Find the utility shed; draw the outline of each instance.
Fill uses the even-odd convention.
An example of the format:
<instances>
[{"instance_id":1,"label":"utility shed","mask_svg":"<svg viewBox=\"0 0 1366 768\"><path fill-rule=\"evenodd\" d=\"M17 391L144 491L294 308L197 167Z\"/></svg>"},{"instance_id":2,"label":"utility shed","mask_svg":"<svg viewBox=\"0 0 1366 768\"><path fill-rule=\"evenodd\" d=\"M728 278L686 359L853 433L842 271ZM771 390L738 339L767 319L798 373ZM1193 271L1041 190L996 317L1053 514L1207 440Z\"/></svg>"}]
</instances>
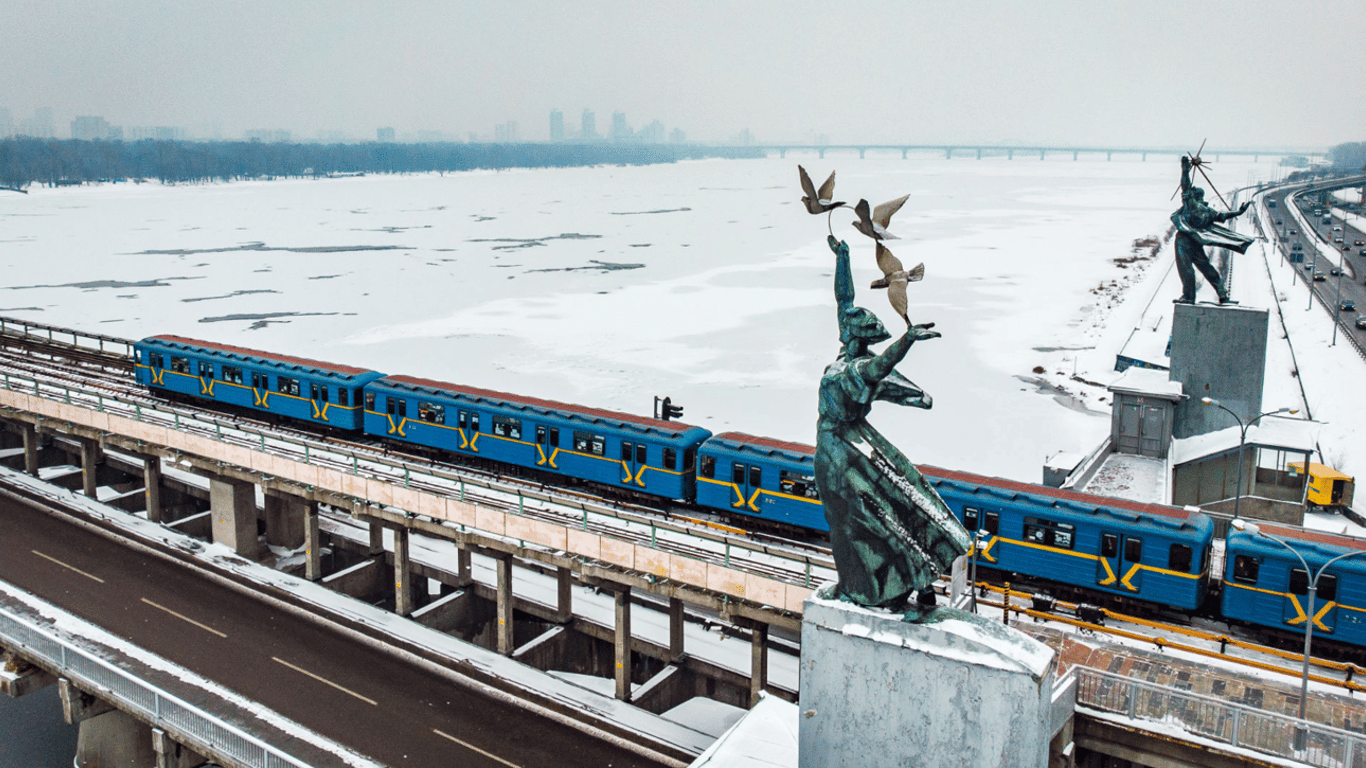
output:
<instances>
[{"instance_id":1,"label":"utility shed","mask_svg":"<svg viewBox=\"0 0 1366 768\"><path fill-rule=\"evenodd\" d=\"M1172 504L1177 505L1197 505L1208 511L1232 514L1236 508L1241 516L1302 525L1306 485L1303 465L1315 451L1318 423L1306 420L1266 415L1247 428L1245 440L1238 425L1187 438L1174 440L1171 461L1174 466Z\"/></svg>"},{"instance_id":2,"label":"utility shed","mask_svg":"<svg viewBox=\"0 0 1366 768\"><path fill-rule=\"evenodd\" d=\"M1112 421L1111 442L1114 452L1165 459L1171 443L1176 404L1185 397L1182 383L1168 380L1168 372L1131 366L1108 389L1112 394Z\"/></svg>"}]
</instances>

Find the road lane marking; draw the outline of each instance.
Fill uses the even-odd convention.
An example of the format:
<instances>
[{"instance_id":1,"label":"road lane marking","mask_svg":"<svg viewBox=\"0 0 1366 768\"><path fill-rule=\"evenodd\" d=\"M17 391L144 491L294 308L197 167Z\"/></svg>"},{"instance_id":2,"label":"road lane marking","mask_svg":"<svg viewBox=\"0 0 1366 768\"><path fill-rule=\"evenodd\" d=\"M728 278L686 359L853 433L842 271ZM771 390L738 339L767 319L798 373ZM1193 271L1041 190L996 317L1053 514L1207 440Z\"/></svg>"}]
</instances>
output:
<instances>
[{"instance_id":1,"label":"road lane marking","mask_svg":"<svg viewBox=\"0 0 1366 768\"><path fill-rule=\"evenodd\" d=\"M58 565L68 569L102 584L105 583L104 580L47 555L36 550L31 550L32 553L37 555Z\"/></svg>"},{"instance_id":2,"label":"road lane marking","mask_svg":"<svg viewBox=\"0 0 1366 768\"><path fill-rule=\"evenodd\" d=\"M170 609L153 602L145 598L141 598L142 602L207 631L226 639L227 635L219 631Z\"/></svg>"},{"instance_id":3,"label":"road lane marking","mask_svg":"<svg viewBox=\"0 0 1366 768\"><path fill-rule=\"evenodd\" d=\"M342 686L288 662L276 657L272 657L273 660L296 671L313 678L374 706L378 706L376 701L361 695Z\"/></svg>"},{"instance_id":4,"label":"road lane marking","mask_svg":"<svg viewBox=\"0 0 1366 768\"><path fill-rule=\"evenodd\" d=\"M450 735L438 729L433 729L434 733L440 736L507 766L511 768L522 768L518 765L486 751L456 737Z\"/></svg>"}]
</instances>

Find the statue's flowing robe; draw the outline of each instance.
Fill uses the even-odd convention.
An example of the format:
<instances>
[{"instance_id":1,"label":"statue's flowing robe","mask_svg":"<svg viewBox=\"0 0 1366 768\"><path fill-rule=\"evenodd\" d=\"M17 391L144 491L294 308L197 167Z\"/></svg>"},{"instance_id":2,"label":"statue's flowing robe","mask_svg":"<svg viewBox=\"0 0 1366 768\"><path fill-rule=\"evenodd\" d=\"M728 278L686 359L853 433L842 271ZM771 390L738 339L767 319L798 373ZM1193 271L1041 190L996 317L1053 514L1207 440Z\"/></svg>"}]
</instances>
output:
<instances>
[{"instance_id":1,"label":"statue's flowing robe","mask_svg":"<svg viewBox=\"0 0 1366 768\"><path fill-rule=\"evenodd\" d=\"M875 399L903 403L926 396L912 383L894 372L879 382L866 374L872 355L851 359L843 352L822 376L815 464L816 479L831 532L831 544L839 576L838 593L858 604L896 609L903 607L913 592L924 589L971 547L969 536L939 496L907 458L865 421Z\"/></svg>"},{"instance_id":2,"label":"statue's flowing robe","mask_svg":"<svg viewBox=\"0 0 1366 768\"><path fill-rule=\"evenodd\" d=\"M1189 236L1202 246L1213 246L1227 248L1242 254L1255 239L1223 226L1217 222L1233 216L1219 213L1201 201L1189 201L1170 216L1179 233Z\"/></svg>"}]
</instances>

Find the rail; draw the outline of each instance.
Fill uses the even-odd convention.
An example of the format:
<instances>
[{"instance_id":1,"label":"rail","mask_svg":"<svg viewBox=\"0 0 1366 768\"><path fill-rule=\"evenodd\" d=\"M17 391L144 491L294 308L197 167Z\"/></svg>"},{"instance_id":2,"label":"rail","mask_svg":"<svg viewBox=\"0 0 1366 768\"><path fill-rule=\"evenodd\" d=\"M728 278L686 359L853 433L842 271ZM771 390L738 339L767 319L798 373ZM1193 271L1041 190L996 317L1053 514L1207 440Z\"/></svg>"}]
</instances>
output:
<instances>
[{"instance_id":1,"label":"rail","mask_svg":"<svg viewBox=\"0 0 1366 768\"><path fill-rule=\"evenodd\" d=\"M13 318L0 317L0 335L5 335L22 338L109 355L131 357L133 353L133 343L127 340L100 334L93 334L72 329L35 323Z\"/></svg>"},{"instance_id":2,"label":"rail","mask_svg":"<svg viewBox=\"0 0 1366 768\"><path fill-rule=\"evenodd\" d=\"M23 655L53 669L81 689L118 702L121 708L137 714L150 723L175 735L177 740L198 751L213 751L218 756L229 757L250 768L307 768L307 764L294 759L282 751L201 709L134 676L74 645L61 636L11 613L0 605L0 640L11 648L21 650Z\"/></svg>"},{"instance_id":3,"label":"rail","mask_svg":"<svg viewBox=\"0 0 1366 768\"><path fill-rule=\"evenodd\" d=\"M1117 715L1135 721L1159 724L1165 729L1177 728L1192 736L1249 751L1323 768L1366 768L1366 736L1282 714L1087 667L1074 667L1070 673L1077 676L1076 703L1078 708Z\"/></svg>"}]
</instances>

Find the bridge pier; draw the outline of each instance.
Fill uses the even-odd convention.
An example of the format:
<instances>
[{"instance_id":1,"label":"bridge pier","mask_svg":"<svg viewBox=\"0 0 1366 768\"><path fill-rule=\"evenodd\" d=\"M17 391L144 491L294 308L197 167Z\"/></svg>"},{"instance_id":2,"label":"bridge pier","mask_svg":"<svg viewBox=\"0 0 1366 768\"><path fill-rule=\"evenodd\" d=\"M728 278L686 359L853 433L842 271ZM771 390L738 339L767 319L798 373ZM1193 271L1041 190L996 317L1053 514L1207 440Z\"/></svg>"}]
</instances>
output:
<instances>
[{"instance_id":1,"label":"bridge pier","mask_svg":"<svg viewBox=\"0 0 1366 768\"><path fill-rule=\"evenodd\" d=\"M947 161L952 159L953 147L946 147L945 152Z\"/></svg>"},{"instance_id":2,"label":"bridge pier","mask_svg":"<svg viewBox=\"0 0 1366 768\"><path fill-rule=\"evenodd\" d=\"M114 711L115 707L110 703L95 696L84 692L76 688L65 677L57 680L59 697L62 705L63 716L68 725L76 725L109 712Z\"/></svg>"},{"instance_id":3,"label":"bridge pier","mask_svg":"<svg viewBox=\"0 0 1366 768\"><path fill-rule=\"evenodd\" d=\"M40 436L35 425L23 421L20 425L24 451L24 472L32 476L37 477L39 473L39 462L38 457L40 445Z\"/></svg>"},{"instance_id":4,"label":"bridge pier","mask_svg":"<svg viewBox=\"0 0 1366 768\"><path fill-rule=\"evenodd\" d=\"M780 159L786 158L785 157L785 155L786 149L780 147L779 150L780 155Z\"/></svg>"},{"instance_id":5,"label":"bridge pier","mask_svg":"<svg viewBox=\"0 0 1366 768\"><path fill-rule=\"evenodd\" d=\"M15 653L7 651L0 656L6 675L0 675L0 692L12 698L18 698L43 689L57 682L57 678L43 669L31 664Z\"/></svg>"},{"instance_id":6,"label":"bridge pier","mask_svg":"<svg viewBox=\"0 0 1366 768\"><path fill-rule=\"evenodd\" d=\"M313 502L305 506L304 515L305 578L311 581L317 581L322 578L321 557L322 544L321 540L319 518L319 511L317 503Z\"/></svg>"},{"instance_id":7,"label":"bridge pier","mask_svg":"<svg viewBox=\"0 0 1366 768\"><path fill-rule=\"evenodd\" d=\"M144 510L149 521L156 523L161 523L165 521L165 512L162 506L161 489L163 474L160 456L145 454L140 456L143 462L144 502Z\"/></svg>"},{"instance_id":8,"label":"bridge pier","mask_svg":"<svg viewBox=\"0 0 1366 768\"><path fill-rule=\"evenodd\" d=\"M513 564L511 555L489 552L494 557L497 577L496 608L496 649L499 654L510 655L514 650L514 598L512 582L513 574Z\"/></svg>"},{"instance_id":9,"label":"bridge pier","mask_svg":"<svg viewBox=\"0 0 1366 768\"><path fill-rule=\"evenodd\" d=\"M274 489L267 488L264 493L264 508L267 544L294 550L304 545L307 510L311 505L315 510L317 502L306 499Z\"/></svg>"},{"instance_id":10,"label":"bridge pier","mask_svg":"<svg viewBox=\"0 0 1366 768\"><path fill-rule=\"evenodd\" d=\"M98 481L97 483L98 468L102 458L99 443L96 439L81 437L80 442L80 448L82 476L83 494L89 498L96 499L97 495Z\"/></svg>"},{"instance_id":11,"label":"bridge pier","mask_svg":"<svg viewBox=\"0 0 1366 768\"><path fill-rule=\"evenodd\" d=\"M976 159L979 160L982 158L982 150L980 147L976 148Z\"/></svg>"},{"instance_id":12,"label":"bridge pier","mask_svg":"<svg viewBox=\"0 0 1366 768\"><path fill-rule=\"evenodd\" d=\"M157 756L152 744L152 728L121 711L114 710L80 722L76 756L73 765L77 768L124 768L128 766L149 766L156 764Z\"/></svg>"},{"instance_id":13,"label":"bridge pier","mask_svg":"<svg viewBox=\"0 0 1366 768\"><path fill-rule=\"evenodd\" d=\"M614 655L615 698L628 703L631 699L632 668L631 645L631 590L629 586L617 585L614 592L615 614Z\"/></svg>"},{"instance_id":14,"label":"bridge pier","mask_svg":"<svg viewBox=\"0 0 1366 768\"><path fill-rule=\"evenodd\" d=\"M1008 149L1007 152L1008 156L1008 160L1013 160L1013 149Z\"/></svg>"},{"instance_id":15,"label":"bridge pier","mask_svg":"<svg viewBox=\"0 0 1366 768\"><path fill-rule=\"evenodd\" d=\"M1148 153L1147 152L1143 152L1141 156L1141 160L1142 162L1146 162L1147 155Z\"/></svg>"},{"instance_id":16,"label":"bridge pier","mask_svg":"<svg viewBox=\"0 0 1366 768\"><path fill-rule=\"evenodd\" d=\"M678 598L672 596L669 600L669 647L667 660L671 663L676 663L682 659L686 652L685 645L685 623L684 602Z\"/></svg>"},{"instance_id":17,"label":"bridge pier","mask_svg":"<svg viewBox=\"0 0 1366 768\"><path fill-rule=\"evenodd\" d=\"M410 560L410 537L408 527L393 528L394 542L394 560L393 564L394 578L395 612L401 616L409 616L416 606L414 604L413 577Z\"/></svg>"},{"instance_id":18,"label":"bridge pier","mask_svg":"<svg viewBox=\"0 0 1366 768\"><path fill-rule=\"evenodd\" d=\"M863 148L859 148L859 156L861 160L865 158L865 149Z\"/></svg>"},{"instance_id":19,"label":"bridge pier","mask_svg":"<svg viewBox=\"0 0 1366 768\"><path fill-rule=\"evenodd\" d=\"M557 597L556 612L554 618L557 624L567 624L573 620L573 594L572 589L574 581L572 571L564 567L558 567L556 572L557 584Z\"/></svg>"},{"instance_id":20,"label":"bridge pier","mask_svg":"<svg viewBox=\"0 0 1366 768\"><path fill-rule=\"evenodd\" d=\"M230 546L237 555L253 560L259 559L259 545L257 537L257 522L255 496L255 484L249 481L220 477L210 477L210 500L212 516L212 541Z\"/></svg>"},{"instance_id":21,"label":"bridge pier","mask_svg":"<svg viewBox=\"0 0 1366 768\"><path fill-rule=\"evenodd\" d=\"M1079 152L1074 150L1073 155L1073 160L1077 162L1078 158Z\"/></svg>"},{"instance_id":22,"label":"bridge pier","mask_svg":"<svg viewBox=\"0 0 1366 768\"><path fill-rule=\"evenodd\" d=\"M1112 152L1107 151L1107 162L1111 161L1112 157Z\"/></svg>"},{"instance_id":23,"label":"bridge pier","mask_svg":"<svg viewBox=\"0 0 1366 768\"><path fill-rule=\"evenodd\" d=\"M907 159L908 153L908 149L903 147L901 150L902 158L903 160Z\"/></svg>"},{"instance_id":24,"label":"bridge pier","mask_svg":"<svg viewBox=\"0 0 1366 768\"><path fill-rule=\"evenodd\" d=\"M818 149L819 158L823 160L825 155L825 148L823 147Z\"/></svg>"},{"instance_id":25,"label":"bridge pier","mask_svg":"<svg viewBox=\"0 0 1366 768\"><path fill-rule=\"evenodd\" d=\"M191 768L205 764L207 760L188 748L176 742L164 731L158 728L152 728L152 745L156 755L156 768Z\"/></svg>"},{"instance_id":26,"label":"bridge pier","mask_svg":"<svg viewBox=\"0 0 1366 768\"><path fill-rule=\"evenodd\" d=\"M753 622L751 630L751 674L749 707L757 705L767 684L768 660L768 637L769 629L768 625L761 622Z\"/></svg>"},{"instance_id":27,"label":"bridge pier","mask_svg":"<svg viewBox=\"0 0 1366 768\"><path fill-rule=\"evenodd\" d=\"M1045 156L1046 150L1041 149L1040 152L1040 160L1044 160Z\"/></svg>"}]
</instances>

